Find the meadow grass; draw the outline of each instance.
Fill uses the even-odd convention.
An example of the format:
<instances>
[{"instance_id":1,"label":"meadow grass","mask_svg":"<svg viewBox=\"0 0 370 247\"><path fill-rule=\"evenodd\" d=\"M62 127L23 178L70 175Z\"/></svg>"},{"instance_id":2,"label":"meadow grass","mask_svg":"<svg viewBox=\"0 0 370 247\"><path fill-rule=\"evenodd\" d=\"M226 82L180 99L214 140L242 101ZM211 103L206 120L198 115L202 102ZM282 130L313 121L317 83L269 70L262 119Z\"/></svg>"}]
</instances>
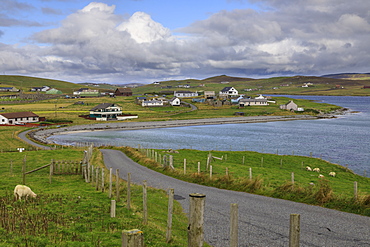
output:
<instances>
[{"instance_id":1,"label":"meadow grass","mask_svg":"<svg viewBox=\"0 0 370 247\"><path fill-rule=\"evenodd\" d=\"M166 174L183 180L220 188L246 192L311 204L364 215L370 216L370 178L363 177L342 166L325 161L321 159L301 156L268 154L248 151L203 151L187 149L176 150L177 152L168 152L168 150L154 150L161 155L172 155L174 170L164 167L152 159L146 157L146 153L140 152L133 148L123 147L119 148L139 163ZM210 166L207 167L207 158L210 154L215 157L222 158L222 160L215 158L211 159L212 171L212 178L210 178ZM354 181L358 182L358 200L354 199ZM306 171L306 166L313 168L320 168L320 172ZM336 172L336 177L328 176L329 172ZM202 172L198 173L198 162L200 162ZM186 175L183 166L186 158ZM294 183L291 182L292 174L294 172ZM325 178L319 178L318 174L323 174ZM249 172L250 167L252 171L252 179Z\"/></svg>"},{"instance_id":2,"label":"meadow grass","mask_svg":"<svg viewBox=\"0 0 370 247\"><path fill-rule=\"evenodd\" d=\"M126 184L121 180L120 202L117 201L116 218L110 218L110 199L107 192L96 191L94 184L86 183L80 175L54 175L50 185L49 180L49 169L40 170L26 176L26 183L38 195L36 199L30 199L26 201L15 201L13 197L13 190L16 184L22 184L22 166L25 159L28 171L51 162L51 159L62 160L80 161L83 157L84 149L63 149L50 151L42 150L19 153L13 152L0 153L1 164L0 169L0 223L0 246L121 246L121 230L138 229L143 231L146 246L186 246L187 240L187 218L184 214L180 205L176 201L174 207L173 226L172 231L173 237L170 243L166 243L167 205L168 200L166 192L152 188L148 188L148 224L144 225L142 221L142 187L137 185L131 185L131 210L126 209ZM101 152L95 150L92 161L93 166L103 167ZM107 181L105 191L108 191ZM110 173L106 170L105 175Z\"/></svg>"}]
</instances>

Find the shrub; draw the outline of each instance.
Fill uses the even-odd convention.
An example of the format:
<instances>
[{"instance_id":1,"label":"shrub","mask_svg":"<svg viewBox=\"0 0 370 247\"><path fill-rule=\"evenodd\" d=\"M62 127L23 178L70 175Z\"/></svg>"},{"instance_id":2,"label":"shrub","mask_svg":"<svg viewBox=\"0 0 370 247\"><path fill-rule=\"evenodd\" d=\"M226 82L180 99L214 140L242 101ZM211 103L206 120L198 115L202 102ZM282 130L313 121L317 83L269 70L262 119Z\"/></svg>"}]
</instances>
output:
<instances>
[{"instance_id":1,"label":"shrub","mask_svg":"<svg viewBox=\"0 0 370 247\"><path fill-rule=\"evenodd\" d=\"M333 196L333 191L329 184L329 181L325 179L321 179L319 182L319 187L318 191L314 194L315 200L321 204L323 204L329 202L333 199L334 195Z\"/></svg>"}]
</instances>

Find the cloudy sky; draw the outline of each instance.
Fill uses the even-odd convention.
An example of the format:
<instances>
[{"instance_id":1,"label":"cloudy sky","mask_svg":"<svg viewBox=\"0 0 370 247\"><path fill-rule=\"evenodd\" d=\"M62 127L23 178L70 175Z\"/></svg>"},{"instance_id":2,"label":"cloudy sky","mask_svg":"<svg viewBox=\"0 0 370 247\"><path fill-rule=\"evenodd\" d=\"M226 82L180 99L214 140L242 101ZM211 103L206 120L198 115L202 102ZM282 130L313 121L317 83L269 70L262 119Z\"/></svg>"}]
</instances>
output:
<instances>
[{"instance_id":1,"label":"cloudy sky","mask_svg":"<svg viewBox=\"0 0 370 247\"><path fill-rule=\"evenodd\" d=\"M222 74L245 77L259 78L286 75L318 75L349 72L366 73L370 72L370 0L103 0L94 2L82 0L0 0L0 73L8 75L23 75L65 80L73 82L97 82L118 83L141 82L147 83L162 80L195 78L200 79Z\"/></svg>"}]
</instances>

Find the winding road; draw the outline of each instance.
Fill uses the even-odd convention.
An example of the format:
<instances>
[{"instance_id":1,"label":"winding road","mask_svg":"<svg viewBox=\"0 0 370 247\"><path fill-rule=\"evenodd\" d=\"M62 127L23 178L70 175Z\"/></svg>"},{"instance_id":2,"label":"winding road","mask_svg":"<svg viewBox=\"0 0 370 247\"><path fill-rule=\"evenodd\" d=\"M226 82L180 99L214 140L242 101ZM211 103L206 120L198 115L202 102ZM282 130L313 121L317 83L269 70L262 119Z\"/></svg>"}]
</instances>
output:
<instances>
[{"instance_id":1,"label":"winding road","mask_svg":"<svg viewBox=\"0 0 370 247\"><path fill-rule=\"evenodd\" d=\"M131 173L131 179L133 183L140 184L146 179L148 186L167 190L172 187L175 192L175 199L180 202L186 213L188 213L189 205L189 194L194 193L206 194L205 213L205 241L214 247L224 247L229 246L229 235L230 203L237 203L239 207L239 246L248 246L270 247L289 246L289 224L290 214L300 214L301 219L300 230L301 228L300 246L319 247L345 247L370 246L370 217L347 213L315 206L240 192L224 190L190 183L175 179L149 169L134 162L123 153L116 150L102 149L105 164L107 168L119 169L121 178L127 180L127 173Z\"/></svg>"}]
</instances>

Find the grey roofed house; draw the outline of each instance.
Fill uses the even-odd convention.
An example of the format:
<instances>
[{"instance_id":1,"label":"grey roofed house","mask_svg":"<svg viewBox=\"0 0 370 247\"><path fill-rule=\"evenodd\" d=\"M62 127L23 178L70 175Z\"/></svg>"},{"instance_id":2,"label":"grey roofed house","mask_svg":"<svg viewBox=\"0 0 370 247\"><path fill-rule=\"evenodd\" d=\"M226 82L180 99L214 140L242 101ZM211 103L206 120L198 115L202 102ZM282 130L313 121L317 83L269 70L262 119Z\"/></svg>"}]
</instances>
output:
<instances>
[{"instance_id":1,"label":"grey roofed house","mask_svg":"<svg viewBox=\"0 0 370 247\"><path fill-rule=\"evenodd\" d=\"M293 111L297 111L298 109L298 107L296 103L295 104L292 100L287 103L279 106L280 109Z\"/></svg>"},{"instance_id":2,"label":"grey roofed house","mask_svg":"<svg viewBox=\"0 0 370 247\"><path fill-rule=\"evenodd\" d=\"M114 103L102 103L96 106L89 110L91 111L95 111L99 110L106 109L109 107L115 106L116 107L118 106Z\"/></svg>"}]
</instances>

